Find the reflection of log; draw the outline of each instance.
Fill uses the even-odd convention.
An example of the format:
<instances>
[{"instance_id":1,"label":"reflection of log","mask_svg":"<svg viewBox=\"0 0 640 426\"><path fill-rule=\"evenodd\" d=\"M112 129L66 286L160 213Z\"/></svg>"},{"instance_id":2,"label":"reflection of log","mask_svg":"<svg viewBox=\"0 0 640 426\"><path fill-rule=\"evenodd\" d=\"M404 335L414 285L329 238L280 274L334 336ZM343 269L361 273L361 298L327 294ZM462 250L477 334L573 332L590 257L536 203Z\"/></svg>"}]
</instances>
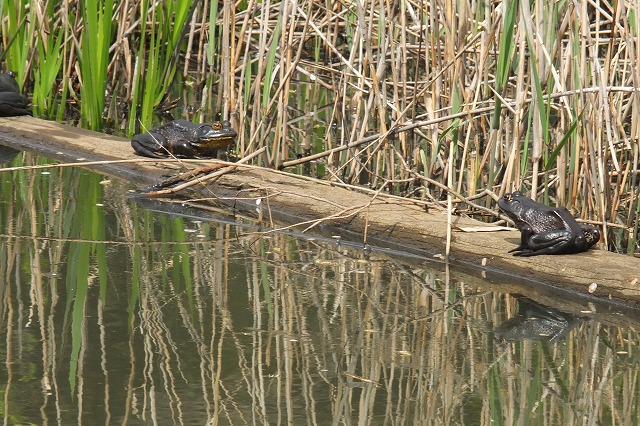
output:
<instances>
[{"instance_id":1,"label":"reflection of log","mask_svg":"<svg viewBox=\"0 0 640 426\"><path fill-rule=\"evenodd\" d=\"M238 165L237 171L220 177L215 184L206 186L201 195L250 214L255 214L256 200L261 198L266 222L278 220L293 224L304 221L312 221L333 233L339 232L358 241L366 240L368 244L400 249L406 252L430 256L443 253L447 226L447 215L436 208L424 211L424 203L373 193L368 194L334 186L329 182L323 182L275 171ZM539 256L535 258L516 258L507 253L519 241L519 232L465 232L455 231L452 240L452 259L477 268L511 273L535 283L574 291L605 301L609 299L634 303L640 302L640 264L637 259L600 250L575 255L557 256ZM127 140L28 117L4 119L0 122L0 143L16 148L29 149L62 161L128 160L137 162L94 166L107 173L125 178L142 185L158 181L163 175L186 169L191 162L158 162L135 158ZM457 218L452 225L457 229L476 225L480 223L464 218ZM597 289L591 294L587 289L597 282Z\"/></svg>"}]
</instances>

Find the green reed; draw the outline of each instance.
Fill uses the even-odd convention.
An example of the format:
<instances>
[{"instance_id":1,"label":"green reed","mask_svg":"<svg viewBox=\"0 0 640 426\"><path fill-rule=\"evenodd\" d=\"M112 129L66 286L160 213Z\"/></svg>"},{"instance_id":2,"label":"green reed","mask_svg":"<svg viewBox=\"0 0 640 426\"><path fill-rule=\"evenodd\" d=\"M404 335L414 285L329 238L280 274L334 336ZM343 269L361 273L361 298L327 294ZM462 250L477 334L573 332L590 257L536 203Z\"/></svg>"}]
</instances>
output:
<instances>
[{"instance_id":1,"label":"green reed","mask_svg":"<svg viewBox=\"0 0 640 426\"><path fill-rule=\"evenodd\" d=\"M29 37L34 33L32 25L34 16L32 11L27 13L25 2L16 2L12 4L5 5L3 1L2 9L3 13L1 16L4 21L2 32L5 39L5 43L2 50L6 63L6 69L12 71L16 74L16 78L21 86L25 80L25 76L28 75L28 67L26 66L32 41Z\"/></svg>"},{"instance_id":2,"label":"green reed","mask_svg":"<svg viewBox=\"0 0 640 426\"><path fill-rule=\"evenodd\" d=\"M61 27L55 34L47 34L42 31L39 35L40 39L37 46L38 50L39 66L35 71L32 95L32 102L34 113L38 116L46 116L55 112L57 108L55 104L57 99L57 94L54 88L61 69L63 57L66 50L66 45L62 52L63 41L67 36L65 29Z\"/></svg>"},{"instance_id":3,"label":"green reed","mask_svg":"<svg viewBox=\"0 0 640 426\"><path fill-rule=\"evenodd\" d=\"M83 124L92 129L99 129L102 124L102 118L105 102L105 90L107 82L107 70L109 62L109 49L112 42L113 0L107 0L102 4L89 0L85 0L82 5L82 14L85 26L82 32L81 43L78 54L82 75L80 90L81 94L81 111Z\"/></svg>"},{"instance_id":4,"label":"green reed","mask_svg":"<svg viewBox=\"0 0 640 426\"><path fill-rule=\"evenodd\" d=\"M152 31L142 31L136 48L137 52L135 60L134 82L132 93L132 106L128 119L128 133L132 134L138 130L141 123L143 128L150 128L156 109L160 107L177 72L177 58L180 53L181 43L185 24L190 15L191 1L162 3L162 8L155 4L151 4L146 0L141 0L140 7L141 28L151 27Z\"/></svg>"},{"instance_id":5,"label":"green reed","mask_svg":"<svg viewBox=\"0 0 640 426\"><path fill-rule=\"evenodd\" d=\"M511 74L511 66L513 58L514 48L514 33L518 8L518 3L514 1L507 1L502 4L504 11L504 24L501 34L500 43L496 69L496 92L501 95L503 94L509 78ZM495 106L495 110L492 123L492 127L499 128L500 122L502 103L500 97L496 97Z\"/></svg>"}]
</instances>

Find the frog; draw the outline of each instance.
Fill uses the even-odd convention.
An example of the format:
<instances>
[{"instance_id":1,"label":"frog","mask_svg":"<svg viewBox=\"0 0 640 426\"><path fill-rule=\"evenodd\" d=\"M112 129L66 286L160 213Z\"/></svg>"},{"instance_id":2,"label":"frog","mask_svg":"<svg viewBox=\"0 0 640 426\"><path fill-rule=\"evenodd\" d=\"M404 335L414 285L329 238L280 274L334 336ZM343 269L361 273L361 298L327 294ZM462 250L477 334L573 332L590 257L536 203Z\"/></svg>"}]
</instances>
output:
<instances>
[{"instance_id":1,"label":"frog","mask_svg":"<svg viewBox=\"0 0 640 426\"><path fill-rule=\"evenodd\" d=\"M551 207L533 200L525 196L519 191L508 193L498 200L498 206L515 224L521 233L520 246L508 251L516 256L531 256L547 254L571 254L585 252L598 242L600 238L600 231L591 225L585 224L579 224L567 209L563 207Z\"/></svg>"},{"instance_id":2,"label":"frog","mask_svg":"<svg viewBox=\"0 0 640 426\"><path fill-rule=\"evenodd\" d=\"M131 144L136 154L153 158L161 158L174 157L190 159L214 158L219 150L227 149L235 140L237 133L232 127L229 121L222 121L205 124L193 123L183 119L178 119L156 127L145 133L135 135L131 140Z\"/></svg>"},{"instance_id":3,"label":"frog","mask_svg":"<svg viewBox=\"0 0 640 426\"><path fill-rule=\"evenodd\" d=\"M32 114L27 107L29 103L28 99L20 93L20 89L13 72L10 71L6 73L0 73L0 117L5 117L29 115Z\"/></svg>"}]
</instances>

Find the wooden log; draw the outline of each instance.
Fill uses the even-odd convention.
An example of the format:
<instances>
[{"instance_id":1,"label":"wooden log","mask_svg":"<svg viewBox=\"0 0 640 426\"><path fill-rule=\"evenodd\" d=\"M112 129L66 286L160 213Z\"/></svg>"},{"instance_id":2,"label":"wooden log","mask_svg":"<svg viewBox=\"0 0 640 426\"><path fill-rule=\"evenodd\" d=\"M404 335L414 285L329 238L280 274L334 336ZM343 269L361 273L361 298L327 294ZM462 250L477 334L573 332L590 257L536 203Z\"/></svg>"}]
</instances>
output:
<instances>
[{"instance_id":1,"label":"wooden log","mask_svg":"<svg viewBox=\"0 0 640 426\"><path fill-rule=\"evenodd\" d=\"M439 208L426 209L410 200L364 193L286 173L262 168L238 166L236 171L223 175L200 194L250 214L256 214L258 198L264 224L287 224L298 231L341 233L353 240L372 245L397 249L419 255L437 258L444 254L447 224L447 213ZM513 256L507 252L519 243L519 231L473 232L486 224L467 218L455 218L450 262L488 271L501 273L529 281L537 293L544 286L576 292L596 300L623 303L634 307L640 303L640 259L597 249L574 255L545 255L525 258ZM199 162L185 161L168 164L135 156L128 140L31 117L0 118L0 144L23 150L29 150L65 162L82 162L88 167L144 185L152 184L168 174L196 166ZM107 164L85 163L105 160L117 162Z\"/></svg>"}]
</instances>

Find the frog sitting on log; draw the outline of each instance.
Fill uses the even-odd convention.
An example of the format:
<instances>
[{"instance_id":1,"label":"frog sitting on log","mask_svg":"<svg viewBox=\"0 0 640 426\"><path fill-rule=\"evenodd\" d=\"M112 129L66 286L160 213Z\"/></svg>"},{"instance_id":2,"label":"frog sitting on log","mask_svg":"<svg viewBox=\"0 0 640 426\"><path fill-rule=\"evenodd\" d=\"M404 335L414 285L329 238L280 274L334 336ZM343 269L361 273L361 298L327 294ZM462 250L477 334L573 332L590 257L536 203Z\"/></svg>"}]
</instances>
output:
<instances>
[{"instance_id":1,"label":"frog sitting on log","mask_svg":"<svg viewBox=\"0 0 640 426\"><path fill-rule=\"evenodd\" d=\"M215 122L210 124L199 124L179 119L154 128L145 133L135 135L132 139L131 144L136 154L153 158L162 158L173 157L190 159L191 158L215 158L218 151L227 149L235 140L237 133L231 126L230 122L226 121Z\"/></svg>"},{"instance_id":2,"label":"frog sitting on log","mask_svg":"<svg viewBox=\"0 0 640 426\"><path fill-rule=\"evenodd\" d=\"M591 225L578 223L566 208L560 208L550 207L532 200L517 191L512 193L507 193L498 202L499 208L513 221L521 233L521 242L517 248L510 250L516 256L532 256L544 254L566 254L584 252L597 243L600 238L600 231Z\"/></svg>"}]
</instances>

